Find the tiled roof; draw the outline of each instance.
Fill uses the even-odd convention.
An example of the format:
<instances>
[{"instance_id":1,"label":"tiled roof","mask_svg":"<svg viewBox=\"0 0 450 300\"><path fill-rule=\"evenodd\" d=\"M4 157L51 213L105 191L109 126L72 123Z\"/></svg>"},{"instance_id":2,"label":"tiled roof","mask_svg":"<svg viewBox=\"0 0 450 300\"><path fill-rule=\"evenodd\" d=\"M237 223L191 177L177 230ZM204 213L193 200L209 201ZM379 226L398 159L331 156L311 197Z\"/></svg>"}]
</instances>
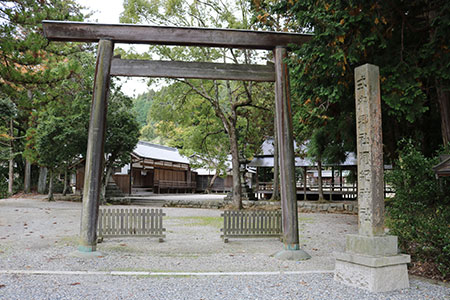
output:
<instances>
[{"instance_id":1,"label":"tiled roof","mask_svg":"<svg viewBox=\"0 0 450 300\"><path fill-rule=\"evenodd\" d=\"M134 154L142 158L147 158L151 159L169 161L173 162L189 164L189 159L179 154L178 149L160 145L154 144L147 142L143 141L139 141L136 147L133 151Z\"/></svg>"}]
</instances>

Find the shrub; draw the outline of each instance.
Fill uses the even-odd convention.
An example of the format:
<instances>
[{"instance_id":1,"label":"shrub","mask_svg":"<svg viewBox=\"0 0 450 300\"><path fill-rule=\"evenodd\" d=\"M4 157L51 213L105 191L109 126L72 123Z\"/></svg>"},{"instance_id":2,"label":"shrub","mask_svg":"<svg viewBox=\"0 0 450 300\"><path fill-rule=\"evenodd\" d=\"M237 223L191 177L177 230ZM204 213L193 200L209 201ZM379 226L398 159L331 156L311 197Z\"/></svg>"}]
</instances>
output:
<instances>
[{"instance_id":1,"label":"shrub","mask_svg":"<svg viewBox=\"0 0 450 300\"><path fill-rule=\"evenodd\" d=\"M8 181L7 183L6 179L0 177L0 199L5 198L7 198L9 194L8 193Z\"/></svg>"},{"instance_id":2,"label":"shrub","mask_svg":"<svg viewBox=\"0 0 450 300\"><path fill-rule=\"evenodd\" d=\"M438 157L432 158L426 158L413 146L411 142L407 142L399 153L399 158L392 172L387 173L386 179L395 188L395 196L386 207L389 218L389 226L392 233L398 236L401 248L412 256L413 261L432 265L438 270L440 279L450 278L450 229L448 221L450 217L450 180L443 178L440 185L432 169L439 161Z\"/></svg>"}]
</instances>

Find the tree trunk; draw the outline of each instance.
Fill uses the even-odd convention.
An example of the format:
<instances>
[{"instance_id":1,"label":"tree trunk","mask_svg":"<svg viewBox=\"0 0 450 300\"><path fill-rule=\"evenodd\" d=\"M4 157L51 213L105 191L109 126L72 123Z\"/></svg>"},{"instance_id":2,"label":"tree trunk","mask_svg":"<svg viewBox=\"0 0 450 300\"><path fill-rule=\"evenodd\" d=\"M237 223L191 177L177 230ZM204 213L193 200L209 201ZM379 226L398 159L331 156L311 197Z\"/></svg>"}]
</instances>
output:
<instances>
[{"instance_id":1,"label":"tree trunk","mask_svg":"<svg viewBox=\"0 0 450 300\"><path fill-rule=\"evenodd\" d=\"M449 151L450 145L450 93L448 89L449 85L448 81L441 77L435 78L436 89L438 105L440 113L441 121L441 131L443 143L444 147ZM438 18L438 11L435 9L431 9L428 15L429 19L428 22L430 25ZM430 35L430 41L433 41L436 37L436 28L431 25ZM443 70L445 69L444 62L441 60L438 66Z\"/></svg>"},{"instance_id":2,"label":"tree trunk","mask_svg":"<svg viewBox=\"0 0 450 300\"><path fill-rule=\"evenodd\" d=\"M274 167L273 188L273 192L271 200L275 200L278 201L281 199L280 196L279 172L279 158L278 139L278 135L277 131L276 118L274 118Z\"/></svg>"},{"instance_id":3,"label":"tree trunk","mask_svg":"<svg viewBox=\"0 0 450 300\"><path fill-rule=\"evenodd\" d=\"M47 177L48 170L46 167L42 167L41 165L39 172L38 187L38 189L37 190L39 194L44 194L46 189Z\"/></svg>"},{"instance_id":4,"label":"tree trunk","mask_svg":"<svg viewBox=\"0 0 450 300\"><path fill-rule=\"evenodd\" d=\"M31 191L31 164L28 159L26 159L25 164L25 169L24 188L24 193L30 193ZM31 90L28 90L27 93L28 98L31 104L33 96L33 95Z\"/></svg>"},{"instance_id":5,"label":"tree trunk","mask_svg":"<svg viewBox=\"0 0 450 300\"><path fill-rule=\"evenodd\" d=\"M322 162L320 157L317 162L318 164L318 175L319 193L319 201L321 202L325 202L326 200L324 199L323 190L322 172Z\"/></svg>"},{"instance_id":6,"label":"tree trunk","mask_svg":"<svg viewBox=\"0 0 450 300\"><path fill-rule=\"evenodd\" d=\"M27 194L31 192L31 164L29 160L27 159L26 158L25 165L25 170L24 187L24 193L28 193Z\"/></svg>"},{"instance_id":7,"label":"tree trunk","mask_svg":"<svg viewBox=\"0 0 450 300\"><path fill-rule=\"evenodd\" d=\"M54 201L53 189L54 185L54 171L52 170L50 170L49 175L49 186L48 197L48 201Z\"/></svg>"},{"instance_id":8,"label":"tree trunk","mask_svg":"<svg viewBox=\"0 0 450 300\"><path fill-rule=\"evenodd\" d=\"M9 166L9 170L8 175L9 173L8 180L8 194L11 195L13 194L14 173L14 154L13 145L14 147L13 138L13 133L14 135L13 126L13 121L11 118L10 123L10 149Z\"/></svg>"},{"instance_id":9,"label":"tree trunk","mask_svg":"<svg viewBox=\"0 0 450 300\"><path fill-rule=\"evenodd\" d=\"M440 81L436 79L436 88L441 120L441 126L442 138L444 146L447 150L450 146L449 144L450 142L450 92L444 89L444 84Z\"/></svg>"},{"instance_id":10,"label":"tree trunk","mask_svg":"<svg viewBox=\"0 0 450 300\"><path fill-rule=\"evenodd\" d=\"M230 144L232 159L232 165L233 187L233 205L235 209L242 209L241 185L240 174L240 168L238 150L238 143L236 133L236 128L233 126L229 126L231 127L229 131Z\"/></svg>"},{"instance_id":11,"label":"tree trunk","mask_svg":"<svg viewBox=\"0 0 450 300\"><path fill-rule=\"evenodd\" d=\"M64 183L63 192L63 196L66 196L68 188L68 172L67 168L65 168L64 175Z\"/></svg>"},{"instance_id":12,"label":"tree trunk","mask_svg":"<svg viewBox=\"0 0 450 300\"><path fill-rule=\"evenodd\" d=\"M215 181L219 175L219 170L216 169L216 171L208 185L208 186L205 191L205 193L210 194L213 186L215 182Z\"/></svg>"}]
</instances>

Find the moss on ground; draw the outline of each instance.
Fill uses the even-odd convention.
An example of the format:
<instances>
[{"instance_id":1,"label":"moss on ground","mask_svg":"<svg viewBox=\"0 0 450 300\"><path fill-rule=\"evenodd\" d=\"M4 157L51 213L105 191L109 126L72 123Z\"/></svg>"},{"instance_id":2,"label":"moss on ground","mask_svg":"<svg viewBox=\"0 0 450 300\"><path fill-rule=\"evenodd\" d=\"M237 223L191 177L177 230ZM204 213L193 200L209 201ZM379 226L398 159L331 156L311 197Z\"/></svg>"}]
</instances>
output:
<instances>
[{"instance_id":1,"label":"moss on ground","mask_svg":"<svg viewBox=\"0 0 450 300\"><path fill-rule=\"evenodd\" d=\"M198 216L200 217L169 217L165 219L170 220L178 220L185 226L208 226L216 228L221 228L223 223L223 219L220 217Z\"/></svg>"}]
</instances>

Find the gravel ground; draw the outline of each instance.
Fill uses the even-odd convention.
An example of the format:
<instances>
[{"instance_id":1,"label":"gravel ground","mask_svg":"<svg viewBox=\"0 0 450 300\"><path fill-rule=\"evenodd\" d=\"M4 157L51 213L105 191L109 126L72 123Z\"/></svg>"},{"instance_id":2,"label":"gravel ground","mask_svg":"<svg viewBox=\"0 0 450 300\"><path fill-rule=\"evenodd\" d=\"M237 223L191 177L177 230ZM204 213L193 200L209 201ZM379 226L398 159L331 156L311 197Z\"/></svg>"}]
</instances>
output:
<instances>
[{"instance_id":1,"label":"gravel ground","mask_svg":"<svg viewBox=\"0 0 450 300\"><path fill-rule=\"evenodd\" d=\"M220 210L163 208L167 216L164 220L167 238L164 243L158 243L157 239L145 238L123 238L107 239L97 247L104 255L93 259L83 259L71 256L77 245L81 208L81 203L61 202L48 203L37 197L26 199L10 199L0 200L0 299L226 299L430 299L450 299L450 288L415 279L411 281L411 288L395 292L375 294L337 284L332 280L332 273L313 273L317 271L332 271L334 267L333 251L344 251L346 234L357 232L357 218L352 215L328 214L299 214L300 239L304 250L313 258L303 262L280 261L270 256L283 248L277 239L232 239L225 245L220 238ZM80 275L47 275L1 274L2 270L92 271L200 272L289 272L312 271L312 274L279 275L269 274L246 276L146 276Z\"/></svg>"},{"instance_id":2,"label":"gravel ground","mask_svg":"<svg viewBox=\"0 0 450 300\"><path fill-rule=\"evenodd\" d=\"M416 280L411 280L411 288L394 292L373 294L362 290L339 285L334 282L331 274L307 274L309 275L247 276L197 277L152 277L94 276L0 276L0 282L6 286L0 290L0 299L32 299L36 300L43 299L165 299L272 299L387 299L393 300L398 299L448 299L449 291L442 287L432 285Z\"/></svg>"}]
</instances>

